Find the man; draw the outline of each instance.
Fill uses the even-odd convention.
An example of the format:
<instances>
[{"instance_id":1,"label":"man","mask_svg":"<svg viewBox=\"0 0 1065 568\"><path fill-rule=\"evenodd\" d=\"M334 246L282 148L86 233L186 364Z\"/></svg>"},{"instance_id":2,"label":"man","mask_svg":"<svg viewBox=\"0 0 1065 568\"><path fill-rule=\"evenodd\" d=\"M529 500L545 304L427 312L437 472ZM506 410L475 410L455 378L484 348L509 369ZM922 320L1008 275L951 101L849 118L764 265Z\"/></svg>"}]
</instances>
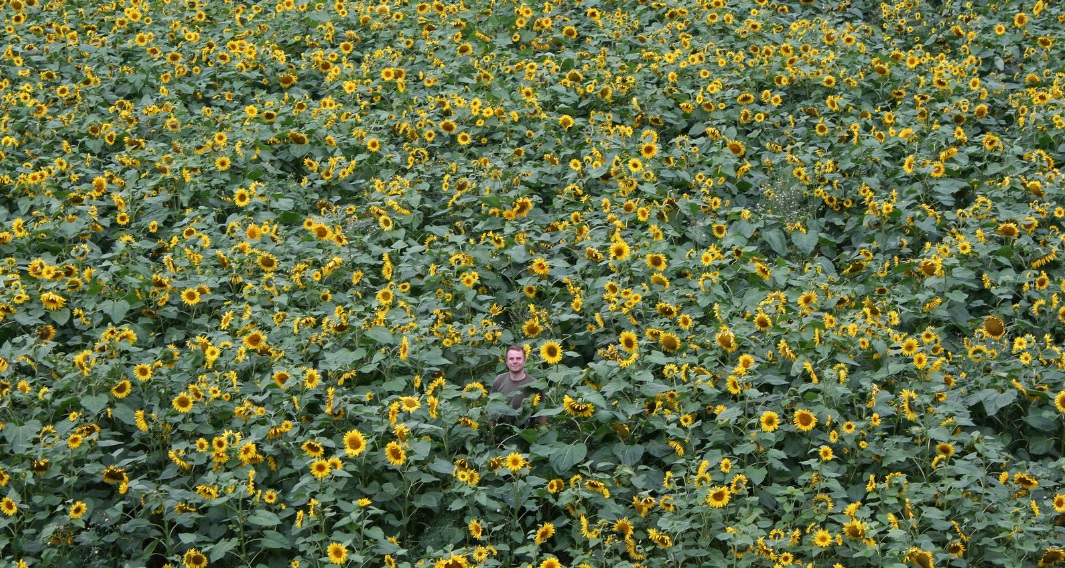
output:
<instances>
[{"instance_id":1,"label":"man","mask_svg":"<svg viewBox=\"0 0 1065 568\"><path fill-rule=\"evenodd\" d=\"M515 410L520 410L525 399L539 392L529 386L536 380L525 372L526 357L523 347L519 345L511 345L505 353L507 371L497 376L494 380L491 388L491 392L503 394L507 399L510 407ZM547 423L547 416L540 416L537 421L542 425ZM493 426L497 420L497 417L489 416Z\"/></svg>"}]
</instances>

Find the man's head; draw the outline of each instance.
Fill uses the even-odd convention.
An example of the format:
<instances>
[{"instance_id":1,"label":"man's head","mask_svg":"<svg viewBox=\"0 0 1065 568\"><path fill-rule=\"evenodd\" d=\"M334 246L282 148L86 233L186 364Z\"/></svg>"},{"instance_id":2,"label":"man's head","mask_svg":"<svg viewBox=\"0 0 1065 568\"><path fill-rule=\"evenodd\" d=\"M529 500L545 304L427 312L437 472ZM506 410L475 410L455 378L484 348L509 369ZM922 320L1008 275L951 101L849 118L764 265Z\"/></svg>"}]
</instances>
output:
<instances>
[{"instance_id":1,"label":"man's head","mask_svg":"<svg viewBox=\"0 0 1065 568\"><path fill-rule=\"evenodd\" d=\"M523 347L519 345L511 345L507 350L505 354L506 364L509 372L513 374L517 374L523 371L526 359Z\"/></svg>"}]
</instances>

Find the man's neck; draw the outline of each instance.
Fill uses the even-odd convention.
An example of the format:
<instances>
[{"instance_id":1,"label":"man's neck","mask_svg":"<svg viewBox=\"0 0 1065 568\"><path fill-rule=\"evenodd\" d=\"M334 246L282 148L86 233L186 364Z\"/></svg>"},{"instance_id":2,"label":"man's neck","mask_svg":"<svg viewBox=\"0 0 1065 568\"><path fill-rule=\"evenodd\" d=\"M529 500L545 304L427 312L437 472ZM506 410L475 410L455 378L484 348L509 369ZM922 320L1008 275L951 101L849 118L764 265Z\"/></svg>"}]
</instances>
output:
<instances>
[{"instance_id":1,"label":"man's neck","mask_svg":"<svg viewBox=\"0 0 1065 568\"><path fill-rule=\"evenodd\" d=\"M526 376L524 369L516 373L508 370L510 380L514 381L518 381L523 380Z\"/></svg>"}]
</instances>

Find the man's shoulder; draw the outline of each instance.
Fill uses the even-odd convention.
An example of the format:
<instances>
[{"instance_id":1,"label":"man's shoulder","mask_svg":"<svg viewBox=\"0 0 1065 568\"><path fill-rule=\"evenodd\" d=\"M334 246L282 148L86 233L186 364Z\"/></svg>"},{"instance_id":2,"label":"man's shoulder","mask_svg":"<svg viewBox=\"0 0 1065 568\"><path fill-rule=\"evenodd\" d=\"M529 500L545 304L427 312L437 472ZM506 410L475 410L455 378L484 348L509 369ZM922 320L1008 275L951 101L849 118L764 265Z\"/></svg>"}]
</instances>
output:
<instances>
[{"instance_id":1,"label":"man's shoulder","mask_svg":"<svg viewBox=\"0 0 1065 568\"><path fill-rule=\"evenodd\" d=\"M504 384L504 381L509 379L508 373L504 372L496 376L493 380L491 390L494 391L499 391Z\"/></svg>"}]
</instances>

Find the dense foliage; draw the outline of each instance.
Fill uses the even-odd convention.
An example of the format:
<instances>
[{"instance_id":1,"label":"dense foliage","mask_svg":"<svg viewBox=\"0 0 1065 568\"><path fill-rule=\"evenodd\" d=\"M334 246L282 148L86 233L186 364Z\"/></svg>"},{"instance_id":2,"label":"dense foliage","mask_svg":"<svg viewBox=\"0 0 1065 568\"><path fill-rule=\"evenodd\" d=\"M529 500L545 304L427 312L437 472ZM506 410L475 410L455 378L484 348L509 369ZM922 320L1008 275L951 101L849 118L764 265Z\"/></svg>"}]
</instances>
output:
<instances>
[{"instance_id":1,"label":"dense foliage","mask_svg":"<svg viewBox=\"0 0 1065 568\"><path fill-rule=\"evenodd\" d=\"M1059 1L853 3L681 0L281 2L178 0L0 0L4 32L0 93L0 555L12 565L175 566L684 566L1051 566L1065 559L1065 284L1058 256L1065 214L1060 164L1065 158L1065 9ZM550 418L544 428L490 427L486 414L505 406L486 391L509 344L524 344L544 392L525 411Z\"/></svg>"}]
</instances>

